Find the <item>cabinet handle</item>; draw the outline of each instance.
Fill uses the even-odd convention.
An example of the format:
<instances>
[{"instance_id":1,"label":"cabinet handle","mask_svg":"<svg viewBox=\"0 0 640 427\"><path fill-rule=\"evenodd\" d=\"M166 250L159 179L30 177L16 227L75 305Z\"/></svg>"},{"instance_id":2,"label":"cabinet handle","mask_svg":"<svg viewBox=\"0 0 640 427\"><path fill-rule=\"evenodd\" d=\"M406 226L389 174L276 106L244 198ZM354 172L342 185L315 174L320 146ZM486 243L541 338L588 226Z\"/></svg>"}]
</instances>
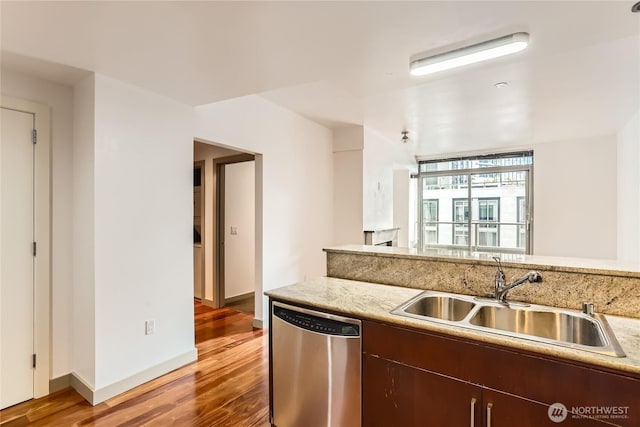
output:
<instances>
[{"instance_id":1,"label":"cabinet handle","mask_svg":"<svg viewBox=\"0 0 640 427\"><path fill-rule=\"evenodd\" d=\"M488 403L487 406L487 426L485 427L491 427L491 412L493 404L492 403Z\"/></svg>"},{"instance_id":2,"label":"cabinet handle","mask_svg":"<svg viewBox=\"0 0 640 427\"><path fill-rule=\"evenodd\" d=\"M470 427L474 427L475 425L475 409L476 399L474 398L472 398L470 402Z\"/></svg>"}]
</instances>

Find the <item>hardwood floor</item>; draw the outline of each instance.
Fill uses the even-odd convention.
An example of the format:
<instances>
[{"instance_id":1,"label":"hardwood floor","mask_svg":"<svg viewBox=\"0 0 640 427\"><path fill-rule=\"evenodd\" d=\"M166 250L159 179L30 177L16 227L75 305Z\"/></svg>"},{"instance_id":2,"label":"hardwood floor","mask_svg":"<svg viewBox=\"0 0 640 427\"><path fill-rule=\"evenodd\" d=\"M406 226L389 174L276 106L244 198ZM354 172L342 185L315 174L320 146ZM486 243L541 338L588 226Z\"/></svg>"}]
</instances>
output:
<instances>
[{"instance_id":1,"label":"hardwood floor","mask_svg":"<svg viewBox=\"0 0 640 427\"><path fill-rule=\"evenodd\" d=\"M195 302L195 317L196 343L199 352L198 361L92 407L74 389L66 389L43 398L29 401L0 411L0 423L2 427L33 426L226 426L242 427L268 426L268 372L267 335L260 329L252 329L252 315L227 308L215 310Z\"/></svg>"}]
</instances>

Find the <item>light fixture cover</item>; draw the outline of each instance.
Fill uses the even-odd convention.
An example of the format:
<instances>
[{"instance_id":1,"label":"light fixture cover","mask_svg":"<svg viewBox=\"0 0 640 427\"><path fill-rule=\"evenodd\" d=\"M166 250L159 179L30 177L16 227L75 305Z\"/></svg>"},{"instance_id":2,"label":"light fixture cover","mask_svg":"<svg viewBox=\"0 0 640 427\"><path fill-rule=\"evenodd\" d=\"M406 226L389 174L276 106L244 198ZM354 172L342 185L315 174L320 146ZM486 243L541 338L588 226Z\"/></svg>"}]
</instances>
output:
<instances>
[{"instance_id":1,"label":"light fixture cover","mask_svg":"<svg viewBox=\"0 0 640 427\"><path fill-rule=\"evenodd\" d=\"M410 73L415 76L421 76L462 66L518 52L524 49L528 46L529 38L529 33L519 32L491 40L432 56L411 61L410 66Z\"/></svg>"},{"instance_id":2,"label":"light fixture cover","mask_svg":"<svg viewBox=\"0 0 640 427\"><path fill-rule=\"evenodd\" d=\"M402 135L401 139L402 143L407 143L409 140L408 133L410 132L406 131L402 131L401 133Z\"/></svg>"}]
</instances>

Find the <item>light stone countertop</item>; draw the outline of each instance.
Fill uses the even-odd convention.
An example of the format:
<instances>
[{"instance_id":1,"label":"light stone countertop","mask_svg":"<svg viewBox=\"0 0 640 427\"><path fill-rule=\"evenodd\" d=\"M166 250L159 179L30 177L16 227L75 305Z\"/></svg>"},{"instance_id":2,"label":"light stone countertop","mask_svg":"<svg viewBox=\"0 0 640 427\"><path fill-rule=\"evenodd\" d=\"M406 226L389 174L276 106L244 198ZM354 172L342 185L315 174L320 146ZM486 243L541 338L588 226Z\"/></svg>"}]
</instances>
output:
<instances>
[{"instance_id":1,"label":"light stone countertop","mask_svg":"<svg viewBox=\"0 0 640 427\"><path fill-rule=\"evenodd\" d=\"M397 247L362 245L345 245L325 248L325 252L356 254L412 259L435 260L449 262L484 264L495 266L494 256L500 256L502 264L506 267L515 267L577 273L586 273L612 276L640 278L640 262L629 262L613 260L562 257L516 254L496 254L484 252L470 252L466 250L438 249L421 249Z\"/></svg>"},{"instance_id":2,"label":"light stone countertop","mask_svg":"<svg viewBox=\"0 0 640 427\"><path fill-rule=\"evenodd\" d=\"M632 373L640 374L640 319L606 315L607 320L627 357L619 358L548 344L445 324L390 314L389 312L424 290L324 277L264 292L268 296L281 301L307 305L348 315L431 331L443 333L453 336L478 340L485 342L554 356Z\"/></svg>"}]
</instances>

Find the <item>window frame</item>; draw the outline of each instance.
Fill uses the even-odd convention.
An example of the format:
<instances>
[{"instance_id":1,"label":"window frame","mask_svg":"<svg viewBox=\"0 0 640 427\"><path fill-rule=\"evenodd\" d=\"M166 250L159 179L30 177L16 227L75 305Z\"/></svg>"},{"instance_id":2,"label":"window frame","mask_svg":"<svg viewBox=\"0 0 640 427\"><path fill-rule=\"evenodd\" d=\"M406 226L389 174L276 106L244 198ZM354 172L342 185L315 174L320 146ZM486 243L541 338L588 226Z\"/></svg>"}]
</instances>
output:
<instances>
[{"instance_id":1,"label":"window frame","mask_svg":"<svg viewBox=\"0 0 640 427\"><path fill-rule=\"evenodd\" d=\"M516 199L517 208L517 212L516 216L517 222L524 222L525 243L523 246L521 241L522 239L520 227L523 227L518 225L517 236L517 245L520 249L520 247L526 247L527 240L527 213L526 198L522 196L517 196ZM522 205L524 205L522 208L520 203L523 202ZM525 212L521 212L522 209Z\"/></svg>"}]
</instances>

